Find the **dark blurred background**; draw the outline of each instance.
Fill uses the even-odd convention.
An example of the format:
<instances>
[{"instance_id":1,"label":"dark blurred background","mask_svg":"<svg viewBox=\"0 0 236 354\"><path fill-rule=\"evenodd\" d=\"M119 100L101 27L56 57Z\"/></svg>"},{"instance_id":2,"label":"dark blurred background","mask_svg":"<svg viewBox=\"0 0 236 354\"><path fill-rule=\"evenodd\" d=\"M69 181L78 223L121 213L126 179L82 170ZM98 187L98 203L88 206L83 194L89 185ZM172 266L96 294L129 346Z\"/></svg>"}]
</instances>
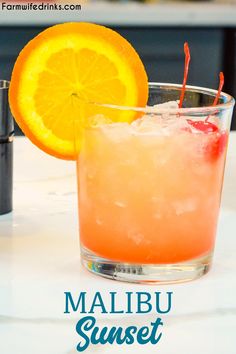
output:
<instances>
[{"instance_id":1,"label":"dark blurred background","mask_svg":"<svg viewBox=\"0 0 236 354\"><path fill-rule=\"evenodd\" d=\"M89 21L104 24L113 28L129 40L139 53L145 65L150 81L181 83L183 78L183 68L184 62L183 43L188 40L191 50L192 57L188 83L199 86L203 86L217 89L219 71L225 71L225 85L224 90L236 97L236 78L235 74L236 58L236 6L235 1L218 1L175 2L156 2L142 4L131 1L115 2L102 2L98 1L88 2L76 2L81 4L81 11L74 11L72 6L70 11L43 11L39 12L25 11L0 11L0 79L10 79L13 66L19 52L26 43L41 31L47 27L58 22L75 21ZM236 118L234 114L232 129L236 129ZM16 126L16 135L21 132ZM71 4L71 0L64 3Z\"/></svg>"}]
</instances>

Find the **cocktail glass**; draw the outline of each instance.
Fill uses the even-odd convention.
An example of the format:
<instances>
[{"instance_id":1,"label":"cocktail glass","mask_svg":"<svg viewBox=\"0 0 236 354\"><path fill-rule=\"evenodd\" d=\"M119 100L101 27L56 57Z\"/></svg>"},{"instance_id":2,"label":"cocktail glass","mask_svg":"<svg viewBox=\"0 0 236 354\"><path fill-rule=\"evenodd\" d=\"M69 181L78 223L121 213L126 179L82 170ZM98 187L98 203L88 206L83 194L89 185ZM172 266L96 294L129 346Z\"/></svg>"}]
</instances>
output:
<instances>
[{"instance_id":1,"label":"cocktail glass","mask_svg":"<svg viewBox=\"0 0 236 354\"><path fill-rule=\"evenodd\" d=\"M118 107L98 104L93 105L91 116L92 121L106 124L95 124L85 129L84 138L78 158L78 183L80 236L82 264L90 271L107 278L132 282L153 282L164 283L188 281L199 277L206 273L211 266L216 234L227 146L234 99L222 92L218 106L212 106L217 91L199 87L187 86L183 109L177 109L176 105L153 108L153 105L179 100L181 85L150 83L149 88L149 99L147 108ZM140 119L132 123L110 123L109 118L126 120L135 115Z\"/></svg>"}]
</instances>

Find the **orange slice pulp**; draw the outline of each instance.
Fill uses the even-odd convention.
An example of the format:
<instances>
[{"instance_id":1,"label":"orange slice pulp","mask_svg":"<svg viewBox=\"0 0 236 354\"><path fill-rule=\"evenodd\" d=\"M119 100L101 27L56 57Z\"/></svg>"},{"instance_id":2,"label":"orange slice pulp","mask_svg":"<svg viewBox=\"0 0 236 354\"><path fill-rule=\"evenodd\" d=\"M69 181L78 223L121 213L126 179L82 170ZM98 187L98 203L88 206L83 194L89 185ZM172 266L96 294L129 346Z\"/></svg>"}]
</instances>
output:
<instances>
[{"instance_id":1,"label":"orange slice pulp","mask_svg":"<svg viewBox=\"0 0 236 354\"><path fill-rule=\"evenodd\" d=\"M64 159L76 159L75 136L79 145L88 118L99 113L103 113L103 109L96 105L85 103L90 102L128 106L138 106L143 107L147 104L148 90L147 76L143 65L138 55L132 46L124 38L114 31L105 27L89 23L66 23L51 27L42 32L25 46L18 57L13 70L9 92L10 106L14 117L26 136L36 145L44 151L56 157ZM135 119L135 113L130 111L115 111L108 117L113 121L122 121L129 122Z\"/></svg>"}]
</instances>

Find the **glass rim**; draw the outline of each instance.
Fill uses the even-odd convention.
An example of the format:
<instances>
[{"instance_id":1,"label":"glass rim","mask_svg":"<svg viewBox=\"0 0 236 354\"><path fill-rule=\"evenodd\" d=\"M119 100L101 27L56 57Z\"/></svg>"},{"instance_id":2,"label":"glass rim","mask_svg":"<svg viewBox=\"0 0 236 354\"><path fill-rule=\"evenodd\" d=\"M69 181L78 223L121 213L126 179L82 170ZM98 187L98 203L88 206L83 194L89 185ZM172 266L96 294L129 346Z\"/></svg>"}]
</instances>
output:
<instances>
[{"instance_id":1,"label":"glass rim","mask_svg":"<svg viewBox=\"0 0 236 354\"><path fill-rule=\"evenodd\" d=\"M174 114L179 113L185 114L194 113L205 113L220 111L228 109L233 108L235 103L235 99L230 95L224 92L221 92L220 98L225 101L214 106L189 107L179 108L155 108L155 112L153 110L153 106L147 107L143 107L127 106L102 103L90 102L86 102L86 103L117 110L127 110L146 113L172 113ZM205 94L209 94L210 96L215 97L217 93L217 90L199 86L191 85L186 85L186 91L190 91ZM148 82L149 88L165 88L176 89L181 91L182 87L182 84L165 83L157 82ZM0 90L9 89L10 81L2 79L0 82Z\"/></svg>"},{"instance_id":2,"label":"glass rim","mask_svg":"<svg viewBox=\"0 0 236 354\"><path fill-rule=\"evenodd\" d=\"M148 107L148 106L144 107L126 106L117 105L111 104L106 104L91 102L86 102L89 104L93 104L97 106L113 109L125 111L130 110L130 111L141 112L149 114L153 113L158 114L158 113L162 114L166 113L173 114L180 113L185 114L198 113L207 114L211 113L216 113L216 111L220 111L228 109L233 108L235 103L235 99L230 95L224 92L221 92L220 98L225 101L214 106L189 107L179 108L155 108L155 112L153 109L153 106ZM207 94L213 97L215 97L218 91L216 90L204 87L190 85L186 85L186 91L194 92L198 93ZM164 88L175 89L181 91L182 87L182 84L165 83L153 82L148 83L149 88Z\"/></svg>"}]
</instances>

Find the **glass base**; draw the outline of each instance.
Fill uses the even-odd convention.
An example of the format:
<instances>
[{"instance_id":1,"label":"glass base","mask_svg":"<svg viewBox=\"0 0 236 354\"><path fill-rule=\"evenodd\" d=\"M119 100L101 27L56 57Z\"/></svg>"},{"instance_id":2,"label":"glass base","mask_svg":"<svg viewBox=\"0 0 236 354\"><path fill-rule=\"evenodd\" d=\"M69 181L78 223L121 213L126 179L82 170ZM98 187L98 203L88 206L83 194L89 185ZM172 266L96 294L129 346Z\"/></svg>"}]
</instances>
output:
<instances>
[{"instance_id":1,"label":"glass base","mask_svg":"<svg viewBox=\"0 0 236 354\"><path fill-rule=\"evenodd\" d=\"M82 263L86 269L87 269L91 272L100 276L114 280L136 283L157 283L164 284L186 282L199 278L208 272L210 268L212 259L212 252L211 252L204 256L180 263L172 264L131 264L112 261L98 256L87 249L81 246L81 253Z\"/></svg>"}]
</instances>

